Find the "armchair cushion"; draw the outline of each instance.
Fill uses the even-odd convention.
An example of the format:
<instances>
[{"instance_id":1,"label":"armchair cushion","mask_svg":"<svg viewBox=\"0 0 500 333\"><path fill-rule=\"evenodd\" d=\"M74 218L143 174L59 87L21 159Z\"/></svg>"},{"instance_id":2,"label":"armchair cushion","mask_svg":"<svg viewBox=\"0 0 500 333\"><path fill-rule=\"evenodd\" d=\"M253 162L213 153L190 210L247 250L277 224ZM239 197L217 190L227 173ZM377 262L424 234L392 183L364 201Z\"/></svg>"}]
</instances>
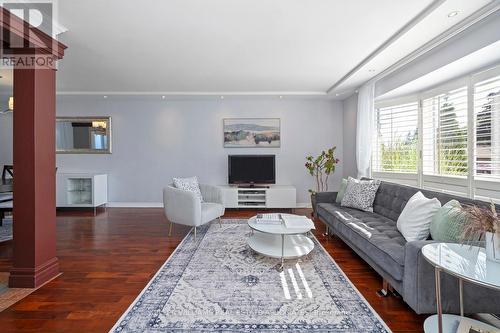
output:
<instances>
[{"instance_id":1,"label":"armchair cushion","mask_svg":"<svg viewBox=\"0 0 500 333\"><path fill-rule=\"evenodd\" d=\"M211 203L205 202L201 204L201 224L203 224L211 221L223 215L224 213L224 208L221 204L217 203Z\"/></svg>"},{"instance_id":2,"label":"armchair cushion","mask_svg":"<svg viewBox=\"0 0 500 333\"><path fill-rule=\"evenodd\" d=\"M175 187L181 190L192 192L198 197L201 202L203 202L203 198L200 189L197 177L195 175L194 177L184 178L173 178L173 182Z\"/></svg>"}]
</instances>

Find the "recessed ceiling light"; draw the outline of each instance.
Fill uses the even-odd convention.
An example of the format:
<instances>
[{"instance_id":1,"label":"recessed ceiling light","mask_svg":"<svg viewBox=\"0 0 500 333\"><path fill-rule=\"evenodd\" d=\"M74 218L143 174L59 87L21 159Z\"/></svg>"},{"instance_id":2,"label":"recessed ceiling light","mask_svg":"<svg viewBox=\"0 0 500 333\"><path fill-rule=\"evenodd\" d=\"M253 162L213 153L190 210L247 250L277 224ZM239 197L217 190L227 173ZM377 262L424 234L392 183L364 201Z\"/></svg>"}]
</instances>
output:
<instances>
[{"instance_id":1,"label":"recessed ceiling light","mask_svg":"<svg viewBox=\"0 0 500 333\"><path fill-rule=\"evenodd\" d=\"M459 12L457 11L453 11L449 13L448 16L449 18L457 16Z\"/></svg>"},{"instance_id":2,"label":"recessed ceiling light","mask_svg":"<svg viewBox=\"0 0 500 333\"><path fill-rule=\"evenodd\" d=\"M224 99L224 96L220 96L220 99Z\"/></svg>"},{"instance_id":3,"label":"recessed ceiling light","mask_svg":"<svg viewBox=\"0 0 500 333\"><path fill-rule=\"evenodd\" d=\"M109 97L106 95L104 95L103 98L106 99Z\"/></svg>"},{"instance_id":4,"label":"recessed ceiling light","mask_svg":"<svg viewBox=\"0 0 500 333\"><path fill-rule=\"evenodd\" d=\"M283 99L283 96L281 95L278 97L281 99Z\"/></svg>"},{"instance_id":5,"label":"recessed ceiling light","mask_svg":"<svg viewBox=\"0 0 500 333\"><path fill-rule=\"evenodd\" d=\"M339 96L341 94L337 93L336 92L335 96Z\"/></svg>"},{"instance_id":6,"label":"recessed ceiling light","mask_svg":"<svg viewBox=\"0 0 500 333\"><path fill-rule=\"evenodd\" d=\"M165 99L167 97L164 95L160 97L163 99Z\"/></svg>"}]
</instances>

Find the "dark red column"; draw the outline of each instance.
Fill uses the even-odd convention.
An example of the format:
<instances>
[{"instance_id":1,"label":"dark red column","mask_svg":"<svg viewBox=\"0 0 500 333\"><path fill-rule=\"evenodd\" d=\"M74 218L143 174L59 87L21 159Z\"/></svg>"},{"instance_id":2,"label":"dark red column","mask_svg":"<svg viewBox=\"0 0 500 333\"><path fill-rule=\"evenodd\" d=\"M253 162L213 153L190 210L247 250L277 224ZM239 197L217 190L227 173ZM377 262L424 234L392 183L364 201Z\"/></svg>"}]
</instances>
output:
<instances>
[{"instance_id":1,"label":"dark red column","mask_svg":"<svg viewBox=\"0 0 500 333\"><path fill-rule=\"evenodd\" d=\"M52 69L14 69L14 100L15 104L13 114L14 120L13 145L14 185L13 220L13 236L14 248L13 266L10 273L9 287L37 287L56 276L59 272L58 260L56 256L56 225L55 192L55 87L56 70Z\"/></svg>"}]
</instances>

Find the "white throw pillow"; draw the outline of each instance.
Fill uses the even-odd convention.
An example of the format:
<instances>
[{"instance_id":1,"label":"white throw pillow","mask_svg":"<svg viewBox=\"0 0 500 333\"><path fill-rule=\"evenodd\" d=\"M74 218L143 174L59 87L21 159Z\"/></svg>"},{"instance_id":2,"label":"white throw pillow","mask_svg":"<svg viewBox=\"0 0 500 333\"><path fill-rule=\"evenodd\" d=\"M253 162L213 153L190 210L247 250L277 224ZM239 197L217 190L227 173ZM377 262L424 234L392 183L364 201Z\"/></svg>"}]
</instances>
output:
<instances>
[{"instance_id":1,"label":"white throw pillow","mask_svg":"<svg viewBox=\"0 0 500 333\"><path fill-rule=\"evenodd\" d=\"M440 201L436 198L428 199L419 191L412 196L408 201L397 221L397 227L398 229L407 241L425 240L429 237L430 231L430 224L435 214L441 207Z\"/></svg>"},{"instance_id":2,"label":"white throw pillow","mask_svg":"<svg viewBox=\"0 0 500 333\"><path fill-rule=\"evenodd\" d=\"M369 212L373 212L373 204L378 188L380 184L380 180L359 180L349 177L347 183L346 189L343 197L341 201L341 206L354 208Z\"/></svg>"},{"instance_id":3,"label":"white throw pillow","mask_svg":"<svg viewBox=\"0 0 500 333\"><path fill-rule=\"evenodd\" d=\"M195 195L199 198L202 203L204 201L203 200L198 181L196 176L192 177L186 178L173 178L173 182L175 187L179 189L195 193Z\"/></svg>"}]
</instances>

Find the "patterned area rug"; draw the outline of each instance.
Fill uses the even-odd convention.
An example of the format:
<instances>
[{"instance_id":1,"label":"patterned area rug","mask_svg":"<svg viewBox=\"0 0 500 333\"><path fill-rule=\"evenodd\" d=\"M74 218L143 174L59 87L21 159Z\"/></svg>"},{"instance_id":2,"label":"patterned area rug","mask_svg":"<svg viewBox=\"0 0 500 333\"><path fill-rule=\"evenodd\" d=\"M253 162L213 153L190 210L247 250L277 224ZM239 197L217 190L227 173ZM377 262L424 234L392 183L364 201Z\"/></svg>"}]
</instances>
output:
<instances>
[{"instance_id":1,"label":"patterned area rug","mask_svg":"<svg viewBox=\"0 0 500 333\"><path fill-rule=\"evenodd\" d=\"M254 253L246 244L250 230L245 220L224 220L222 229L216 224L200 227L196 242L191 234L187 236L113 328L111 332L323 332L352 332L360 333L391 332L353 285L314 237L315 248L309 255L300 259L286 261L284 271L280 273L274 268L279 260L270 258Z\"/></svg>"},{"instance_id":2,"label":"patterned area rug","mask_svg":"<svg viewBox=\"0 0 500 333\"><path fill-rule=\"evenodd\" d=\"M0 242L7 241L12 239L12 220L10 219L4 219L3 224L4 225L0 226Z\"/></svg>"}]
</instances>

